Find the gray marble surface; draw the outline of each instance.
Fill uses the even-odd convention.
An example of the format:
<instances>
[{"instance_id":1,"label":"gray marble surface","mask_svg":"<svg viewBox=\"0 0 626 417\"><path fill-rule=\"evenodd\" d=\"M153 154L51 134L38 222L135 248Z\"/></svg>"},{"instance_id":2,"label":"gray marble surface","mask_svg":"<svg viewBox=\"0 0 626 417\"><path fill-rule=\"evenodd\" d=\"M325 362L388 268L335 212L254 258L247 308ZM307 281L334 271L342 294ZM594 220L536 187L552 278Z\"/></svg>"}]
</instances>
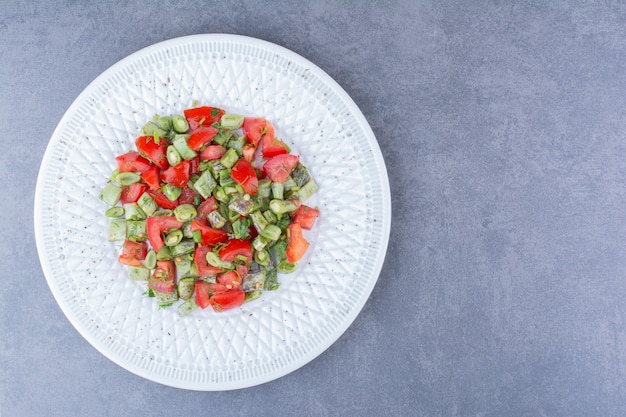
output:
<instances>
[{"instance_id":1,"label":"gray marble surface","mask_svg":"<svg viewBox=\"0 0 626 417\"><path fill-rule=\"evenodd\" d=\"M131 1L17 1L0 5L0 167L4 196L0 202L0 254L3 286L0 292L0 416L134 416L138 415L311 416L626 416L626 6L611 2L413 2ZM80 336L61 312L47 285L36 252L33 225L33 202L37 172L48 141L58 121L77 95L105 69L129 54L158 41L196 33L236 33L271 41L295 51L321 67L350 94L374 129L387 165L394 205L389 249L380 278L362 313L337 342L312 362L281 379L245 390L202 393L169 388L137 377L104 357Z\"/></svg>"}]
</instances>

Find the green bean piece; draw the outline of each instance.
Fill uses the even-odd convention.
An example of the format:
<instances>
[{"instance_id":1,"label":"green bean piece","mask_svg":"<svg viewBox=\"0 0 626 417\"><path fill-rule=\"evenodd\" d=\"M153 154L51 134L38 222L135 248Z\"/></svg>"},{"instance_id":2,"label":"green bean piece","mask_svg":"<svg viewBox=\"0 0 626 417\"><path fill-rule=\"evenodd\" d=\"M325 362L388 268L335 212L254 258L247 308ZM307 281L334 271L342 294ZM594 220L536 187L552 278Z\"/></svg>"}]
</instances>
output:
<instances>
[{"instance_id":1,"label":"green bean piece","mask_svg":"<svg viewBox=\"0 0 626 417\"><path fill-rule=\"evenodd\" d=\"M264 229L259 232L259 235L269 240L274 241L278 240L282 234L282 230L277 226L272 224L268 224Z\"/></svg>"},{"instance_id":2,"label":"green bean piece","mask_svg":"<svg viewBox=\"0 0 626 417\"><path fill-rule=\"evenodd\" d=\"M297 209L297 205L291 201L285 200L280 200L274 199L270 201L269 206L270 210L276 214L281 214L295 211Z\"/></svg>"},{"instance_id":3,"label":"green bean piece","mask_svg":"<svg viewBox=\"0 0 626 417\"><path fill-rule=\"evenodd\" d=\"M206 259L209 264L216 267L224 269L231 269L234 267L233 266L232 262L223 261L216 253L212 252L208 252L206 255Z\"/></svg>"},{"instance_id":4,"label":"green bean piece","mask_svg":"<svg viewBox=\"0 0 626 417\"><path fill-rule=\"evenodd\" d=\"M115 178L116 182L123 186L131 185L132 184L139 182L141 179L140 175L134 172L121 172L117 174Z\"/></svg>"},{"instance_id":5,"label":"green bean piece","mask_svg":"<svg viewBox=\"0 0 626 417\"><path fill-rule=\"evenodd\" d=\"M209 161L209 165L208 169L214 179L219 180L220 178L220 172L224 170L226 170L229 174L229 170L224 165L223 166L219 160L211 160L213 161Z\"/></svg>"},{"instance_id":6,"label":"green bean piece","mask_svg":"<svg viewBox=\"0 0 626 417\"><path fill-rule=\"evenodd\" d=\"M193 233L191 230L191 221L188 221L184 223L182 228L181 228L183 235L183 237L189 239L193 238Z\"/></svg>"},{"instance_id":7,"label":"green bean piece","mask_svg":"<svg viewBox=\"0 0 626 417\"><path fill-rule=\"evenodd\" d=\"M110 181L116 182L115 181L116 176L119 174L119 169L117 168L115 169L114 169L110 177ZM120 185L118 184L116 183L116 185Z\"/></svg>"},{"instance_id":8,"label":"green bean piece","mask_svg":"<svg viewBox=\"0 0 626 417\"><path fill-rule=\"evenodd\" d=\"M144 267L137 267L129 266L128 269L128 275L129 279L137 281L147 281L150 277L150 270Z\"/></svg>"},{"instance_id":9,"label":"green bean piece","mask_svg":"<svg viewBox=\"0 0 626 417\"><path fill-rule=\"evenodd\" d=\"M110 206L115 206L118 202L121 196L121 192L122 192L121 188L109 182L103 189L99 196L101 200Z\"/></svg>"},{"instance_id":10,"label":"green bean piece","mask_svg":"<svg viewBox=\"0 0 626 417\"><path fill-rule=\"evenodd\" d=\"M157 253L152 249L151 248L148 252L144 261L144 266L149 269L154 269L156 266L157 257Z\"/></svg>"},{"instance_id":11,"label":"green bean piece","mask_svg":"<svg viewBox=\"0 0 626 417\"><path fill-rule=\"evenodd\" d=\"M175 287L172 291L168 292L153 291L156 297L160 306L163 307L168 307L170 306L179 299L178 292Z\"/></svg>"},{"instance_id":12,"label":"green bean piece","mask_svg":"<svg viewBox=\"0 0 626 417\"><path fill-rule=\"evenodd\" d=\"M260 235L257 235L253 240L252 245L254 249L254 250L259 251L264 250L264 249L270 241L264 237Z\"/></svg>"},{"instance_id":13,"label":"green bean piece","mask_svg":"<svg viewBox=\"0 0 626 417\"><path fill-rule=\"evenodd\" d=\"M123 207L116 206L110 208L106 210L105 215L107 217L112 218L116 218L124 216L125 212Z\"/></svg>"},{"instance_id":14,"label":"green bean piece","mask_svg":"<svg viewBox=\"0 0 626 417\"><path fill-rule=\"evenodd\" d=\"M263 215L267 222L272 224L276 224L278 220L276 216L272 211L268 209L263 212Z\"/></svg>"},{"instance_id":15,"label":"green bean piece","mask_svg":"<svg viewBox=\"0 0 626 417\"><path fill-rule=\"evenodd\" d=\"M167 246L171 247L175 246L179 244L183 238L183 234L181 230L173 230L175 231L171 232L165 236L164 240L164 244Z\"/></svg>"},{"instance_id":16,"label":"green bean piece","mask_svg":"<svg viewBox=\"0 0 626 417\"><path fill-rule=\"evenodd\" d=\"M195 283L195 277L186 277L179 280L177 284L178 292L181 299L185 300L189 300L192 296L194 291Z\"/></svg>"},{"instance_id":17,"label":"green bean piece","mask_svg":"<svg viewBox=\"0 0 626 417\"><path fill-rule=\"evenodd\" d=\"M198 170L202 172L209 170L209 168L211 164L212 161L201 160L199 164Z\"/></svg>"},{"instance_id":18,"label":"green bean piece","mask_svg":"<svg viewBox=\"0 0 626 417\"><path fill-rule=\"evenodd\" d=\"M176 165L182 161L182 157L174 145L169 145L166 150L166 156L168 163L172 166Z\"/></svg>"},{"instance_id":19,"label":"green bean piece","mask_svg":"<svg viewBox=\"0 0 626 417\"><path fill-rule=\"evenodd\" d=\"M270 259L269 254L269 252L265 250L259 250L255 252L254 256L254 260L259 264L265 266L269 263Z\"/></svg>"},{"instance_id":20,"label":"green bean piece","mask_svg":"<svg viewBox=\"0 0 626 417\"><path fill-rule=\"evenodd\" d=\"M196 245L194 241L190 239L183 239L181 242L171 248L171 254L174 258L177 257L182 256L193 253L195 249Z\"/></svg>"},{"instance_id":21,"label":"green bean piece","mask_svg":"<svg viewBox=\"0 0 626 417\"><path fill-rule=\"evenodd\" d=\"M173 211L170 209L159 209L152 214L152 217L167 216L171 216L173 215Z\"/></svg>"},{"instance_id":22,"label":"green bean piece","mask_svg":"<svg viewBox=\"0 0 626 417\"><path fill-rule=\"evenodd\" d=\"M171 251L169 247L165 245L163 245L156 254L157 260L171 260L172 258Z\"/></svg>"},{"instance_id":23,"label":"green bean piece","mask_svg":"<svg viewBox=\"0 0 626 417\"><path fill-rule=\"evenodd\" d=\"M234 114L224 114L220 121L220 126L225 129L233 130L241 128L244 120L244 118L242 115Z\"/></svg>"},{"instance_id":24,"label":"green bean piece","mask_svg":"<svg viewBox=\"0 0 626 417\"><path fill-rule=\"evenodd\" d=\"M161 129L166 132L168 132L173 129L172 128L172 118L169 116L162 116L158 118L158 124L160 128Z\"/></svg>"},{"instance_id":25,"label":"green bean piece","mask_svg":"<svg viewBox=\"0 0 626 417\"><path fill-rule=\"evenodd\" d=\"M180 317L183 317L189 314L195 310L199 308L199 307L196 301L195 297L192 297L182 303L178 305L177 309Z\"/></svg>"},{"instance_id":26,"label":"green bean piece","mask_svg":"<svg viewBox=\"0 0 626 417\"><path fill-rule=\"evenodd\" d=\"M280 273L284 273L286 274L294 272L297 268L297 264L296 263L292 263L285 261L283 261L279 263L277 267L277 271Z\"/></svg>"},{"instance_id":27,"label":"green bean piece","mask_svg":"<svg viewBox=\"0 0 626 417\"><path fill-rule=\"evenodd\" d=\"M172 126L174 131L178 133L186 133L189 129L189 125L186 119L186 118L181 115L175 115L172 119Z\"/></svg>"},{"instance_id":28,"label":"green bean piece","mask_svg":"<svg viewBox=\"0 0 626 417\"><path fill-rule=\"evenodd\" d=\"M306 167L300 163L298 163L291 172L290 176L293 180L296 186L301 187L305 184L311 179L311 175Z\"/></svg>"},{"instance_id":29,"label":"green bean piece","mask_svg":"<svg viewBox=\"0 0 626 417\"><path fill-rule=\"evenodd\" d=\"M195 207L191 204L181 204L174 209L174 215L179 222L186 222L193 219L197 216L197 211Z\"/></svg>"},{"instance_id":30,"label":"green bean piece","mask_svg":"<svg viewBox=\"0 0 626 417\"><path fill-rule=\"evenodd\" d=\"M295 199L302 203L312 196L319 189L317 183L311 178L308 182L298 189L293 191L286 194L286 197L290 199Z\"/></svg>"},{"instance_id":31,"label":"green bean piece","mask_svg":"<svg viewBox=\"0 0 626 417\"><path fill-rule=\"evenodd\" d=\"M127 203L123 205L126 220L146 220L146 215L143 211L138 205L137 203Z\"/></svg>"},{"instance_id":32,"label":"green bean piece","mask_svg":"<svg viewBox=\"0 0 626 417\"><path fill-rule=\"evenodd\" d=\"M265 198L269 198L271 193L271 187L272 181L267 178L265 178L258 181L258 189L257 196L260 197Z\"/></svg>"},{"instance_id":33,"label":"green bean piece","mask_svg":"<svg viewBox=\"0 0 626 417\"><path fill-rule=\"evenodd\" d=\"M173 202L177 200L181 194L183 189L167 183L162 186L162 191L165 196L171 201Z\"/></svg>"},{"instance_id":34,"label":"green bean piece","mask_svg":"<svg viewBox=\"0 0 626 417\"><path fill-rule=\"evenodd\" d=\"M228 207L231 210L241 215L245 216L251 213L254 208L254 202L248 194L244 194L243 196L238 196L234 198L230 203Z\"/></svg>"},{"instance_id":35,"label":"green bean piece","mask_svg":"<svg viewBox=\"0 0 626 417\"><path fill-rule=\"evenodd\" d=\"M250 291L245 293L244 303L245 303L249 302L258 298L262 295L262 291L261 290L258 290L254 291Z\"/></svg>"},{"instance_id":36,"label":"green bean piece","mask_svg":"<svg viewBox=\"0 0 626 417\"><path fill-rule=\"evenodd\" d=\"M257 232L259 232L265 228L269 223L263 215L259 210L258 210L249 214L249 216Z\"/></svg>"},{"instance_id":37,"label":"green bean piece","mask_svg":"<svg viewBox=\"0 0 626 417\"><path fill-rule=\"evenodd\" d=\"M194 230L192 234L193 241L196 243L202 243L202 235L200 230Z\"/></svg>"},{"instance_id":38,"label":"green bean piece","mask_svg":"<svg viewBox=\"0 0 626 417\"><path fill-rule=\"evenodd\" d=\"M126 236L126 220L117 218L111 220L109 225L108 236L108 241L120 241L125 240Z\"/></svg>"},{"instance_id":39,"label":"green bean piece","mask_svg":"<svg viewBox=\"0 0 626 417\"><path fill-rule=\"evenodd\" d=\"M271 182L271 187L273 199L276 199L283 200L284 196L284 187L283 183L275 182Z\"/></svg>"},{"instance_id":40,"label":"green bean piece","mask_svg":"<svg viewBox=\"0 0 626 417\"><path fill-rule=\"evenodd\" d=\"M263 288L263 284L266 278L266 273L264 269L258 270L260 271L252 272L245 276L242 281L242 289L246 292L260 290Z\"/></svg>"},{"instance_id":41,"label":"green bean piece","mask_svg":"<svg viewBox=\"0 0 626 417\"><path fill-rule=\"evenodd\" d=\"M280 285L278 278L276 269L273 269L266 272L266 278L263 285L263 289L265 290L269 290L273 291L278 289Z\"/></svg>"},{"instance_id":42,"label":"green bean piece","mask_svg":"<svg viewBox=\"0 0 626 417\"><path fill-rule=\"evenodd\" d=\"M228 168L225 169L219 172L219 182L220 186L225 187L230 186L234 186L236 183L232 177L230 176L230 172Z\"/></svg>"},{"instance_id":43,"label":"green bean piece","mask_svg":"<svg viewBox=\"0 0 626 417\"><path fill-rule=\"evenodd\" d=\"M145 136L152 136L165 137L167 134L169 129L163 129L157 124L153 122L148 122L142 127L142 131Z\"/></svg>"},{"instance_id":44,"label":"green bean piece","mask_svg":"<svg viewBox=\"0 0 626 417\"><path fill-rule=\"evenodd\" d=\"M227 143L226 147L229 149L235 149L238 153L239 156L242 152L243 146L246 144L247 140L246 136L232 136Z\"/></svg>"},{"instance_id":45,"label":"green bean piece","mask_svg":"<svg viewBox=\"0 0 626 417\"><path fill-rule=\"evenodd\" d=\"M223 188L218 186L214 189L213 193L216 199L221 202L224 203L229 203L230 199L228 195L224 190Z\"/></svg>"},{"instance_id":46,"label":"green bean piece","mask_svg":"<svg viewBox=\"0 0 626 417\"><path fill-rule=\"evenodd\" d=\"M229 169L232 168L239 158L239 156L236 150L232 148L228 149L226 153L220 158L220 161L222 165Z\"/></svg>"},{"instance_id":47,"label":"green bean piece","mask_svg":"<svg viewBox=\"0 0 626 417\"><path fill-rule=\"evenodd\" d=\"M227 130L220 130L217 134L213 139L213 143L221 145L225 145L232 136L231 132Z\"/></svg>"},{"instance_id":48,"label":"green bean piece","mask_svg":"<svg viewBox=\"0 0 626 417\"><path fill-rule=\"evenodd\" d=\"M175 135L172 143L182 158L186 160L190 160L196 157L197 153L189 147L187 142L190 136L186 134L178 134Z\"/></svg>"},{"instance_id":49,"label":"green bean piece","mask_svg":"<svg viewBox=\"0 0 626 417\"><path fill-rule=\"evenodd\" d=\"M206 199L210 197L213 191L217 185L217 183L210 173L209 171L204 171L197 180L194 184L195 189L202 197Z\"/></svg>"},{"instance_id":50,"label":"green bean piece","mask_svg":"<svg viewBox=\"0 0 626 417\"><path fill-rule=\"evenodd\" d=\"M126 239L131 240L137 242L142 242L147 240L147 228L145 220L126 220Z\"/></svg>"},{"instance_id":51,"label":"green bean piece","mask_svg":"<svg viewBox=\"0 0 626 417\"><path fill-rule=\"evenodd\" d=\"M178 257L174 259L174 260L178 276L182 278L197 277L198 273L196 266L192 259L186 259L182 257Z\"/></svg>"},{"instance_id":52,"label":"green bean piece","mask_svg":"<svg viewBox=\"0 0 626 417\"><path fill-rule=\"evenodd\" d=\"M218 210L214 210L208 214L207 219L211 225L211 227L218 229L224 227L226 224L226 219L220 214Z\"/></svg>"},{"instance_id":53,"label":"green bean piece","mask_svg":"<svg viewBox=\"0 0 626 417\"><path fill-rule=\"evenodd\" d=\"M138 199L137 204L142 211L148 216L152 216L157 210L158 206L152 197L145 191Z\"/></svg>"},{"instance_id":54,"label":"green bean piece","mask_svg":"<svg viewBox=\"0 0 626 417\"><path fill-rule=\"evenodd\" d=\"M295 186L296 188L296 184L295 182L291 176L288 176L283 183L283 184L285 191L293 189Z\"/></svg>"}]
</instances>

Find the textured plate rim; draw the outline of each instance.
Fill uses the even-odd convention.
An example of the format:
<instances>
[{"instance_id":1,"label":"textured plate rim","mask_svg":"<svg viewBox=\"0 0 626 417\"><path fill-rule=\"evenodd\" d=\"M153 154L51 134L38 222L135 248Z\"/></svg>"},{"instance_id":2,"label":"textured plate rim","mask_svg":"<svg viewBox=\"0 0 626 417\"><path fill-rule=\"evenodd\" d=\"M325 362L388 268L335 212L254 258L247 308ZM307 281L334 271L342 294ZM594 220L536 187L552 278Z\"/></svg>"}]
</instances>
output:
<instances>
[{"instance_id":1,"label":"textured plate rim","mask_svg":"<svg viewBox=\"0 0 626 417\"><path fill-rule=\"evenodd\" d=\"M385 165L378 143L372 130L359 108L341 86L324 71L304 57L284 47L264 40L240 35L226 34L199 34L170 39L143 48L118 61L95 78L75 99L60 120L49 141L41 163L37 179L34 204L34 224L37 250L45 278L56 301L65 315L82 337L107 358L123 368L143 378L162 384L178 388L201 391L221 391L246 388L266 383L286 375L300 368L313 360L335 343L352 324L365 305L379 277L384 261L389 238L391 221L391 203L389 182ZM372 154L381 170L379 179L383 195L382 239L379 244L379 255L361 297L339 325L320 343L299 359L278 368L261 376L242 381L222 383L218 386L211 384L201 386L178 379L155 375L148 370L126 360L100 344L83 326L70 310L70 302L64 298L53 280L52 266L49 259L45 256L42 217L43 181L50 168L53 147L58 141L63 127L85 100L107 79L130 62L162 49L179 45L208 41L240 42L269 49L276 53L306 65L319 78L327 84L349 110L369 140Z\"/></svg>"}]
</instances>

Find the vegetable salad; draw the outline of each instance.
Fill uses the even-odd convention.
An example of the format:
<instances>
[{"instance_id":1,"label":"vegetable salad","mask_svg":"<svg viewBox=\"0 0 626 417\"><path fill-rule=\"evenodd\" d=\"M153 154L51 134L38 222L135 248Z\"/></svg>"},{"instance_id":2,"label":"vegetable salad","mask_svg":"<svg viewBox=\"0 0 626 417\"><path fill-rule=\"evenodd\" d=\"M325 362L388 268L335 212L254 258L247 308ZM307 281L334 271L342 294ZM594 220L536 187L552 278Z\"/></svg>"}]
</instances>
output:
<instances>
[{"instance_id":1,"label":"vegetable salad","mask_svg":"<svg viewBox=\"0 0 626 417\"><path fill-rule=\"evenodd\" d=\"M105 213L110 219L108 240L123 242L118 260L127 267L129 279L147 282L147 295L155 297L161 307L176 305L182 317L197 308L206 309L209 305L216 312L232 309L258 297L266 290L276 290L279 286L278 273L292 273L310 245L301 229L311 229L320 212L304 203L319 188L309 171L283 141L275 136L274 128L267 119L226 113L223 109L211 106L200 106L184 110L183 115L156 116L143 127L141 134L135 141L136 149L116 157L117 167L99 197L111 207Z\"/></svg>"}]
</instances>

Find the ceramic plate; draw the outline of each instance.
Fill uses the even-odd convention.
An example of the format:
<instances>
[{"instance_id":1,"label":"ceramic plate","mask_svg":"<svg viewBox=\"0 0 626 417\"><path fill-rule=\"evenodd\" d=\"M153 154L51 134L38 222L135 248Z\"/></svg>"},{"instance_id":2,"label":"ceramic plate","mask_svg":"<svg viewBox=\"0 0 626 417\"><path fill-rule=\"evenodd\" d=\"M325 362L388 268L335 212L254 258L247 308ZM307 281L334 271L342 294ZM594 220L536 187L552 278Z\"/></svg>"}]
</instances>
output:
<instances>
[{"instance_id":1,"label":"ceramic plate","mask_svg":"<svg viewBox=\"0 0 626 417\"><path fill-rule=\"evenodd\" d=\"M390 193L384 161L372 131L357 106L337 83L312 63L285 48L264 41L240 36L212 34L178 38L150 46L118 62L89 85L68 109L51 138L40 168L35 199L35 229L39 256L49 287L67 318L92 345L117 364L149 380L180 388L211 391L243 388L267 382L292 372L318 356L341 336L364 306L379 276L388 243L391 216ZM176 114L196 102L225 108L228 112L267 118L275 127L276 135L286 141L309 169L319 185L319 192L306 203L322 210L315 227L305 235L311 244L296 273L280 276L280 288L234 310L218 314L208 310L197 310L181 319L175 309L159 309L155 300L144 296L145 284L128 280L125 268L117 262L119 247L107 241L108 220L103 214L107 207L97 197L116 166L114 157L131 149L142 125L156 114Z\"/></svg>"}]
</instances>

